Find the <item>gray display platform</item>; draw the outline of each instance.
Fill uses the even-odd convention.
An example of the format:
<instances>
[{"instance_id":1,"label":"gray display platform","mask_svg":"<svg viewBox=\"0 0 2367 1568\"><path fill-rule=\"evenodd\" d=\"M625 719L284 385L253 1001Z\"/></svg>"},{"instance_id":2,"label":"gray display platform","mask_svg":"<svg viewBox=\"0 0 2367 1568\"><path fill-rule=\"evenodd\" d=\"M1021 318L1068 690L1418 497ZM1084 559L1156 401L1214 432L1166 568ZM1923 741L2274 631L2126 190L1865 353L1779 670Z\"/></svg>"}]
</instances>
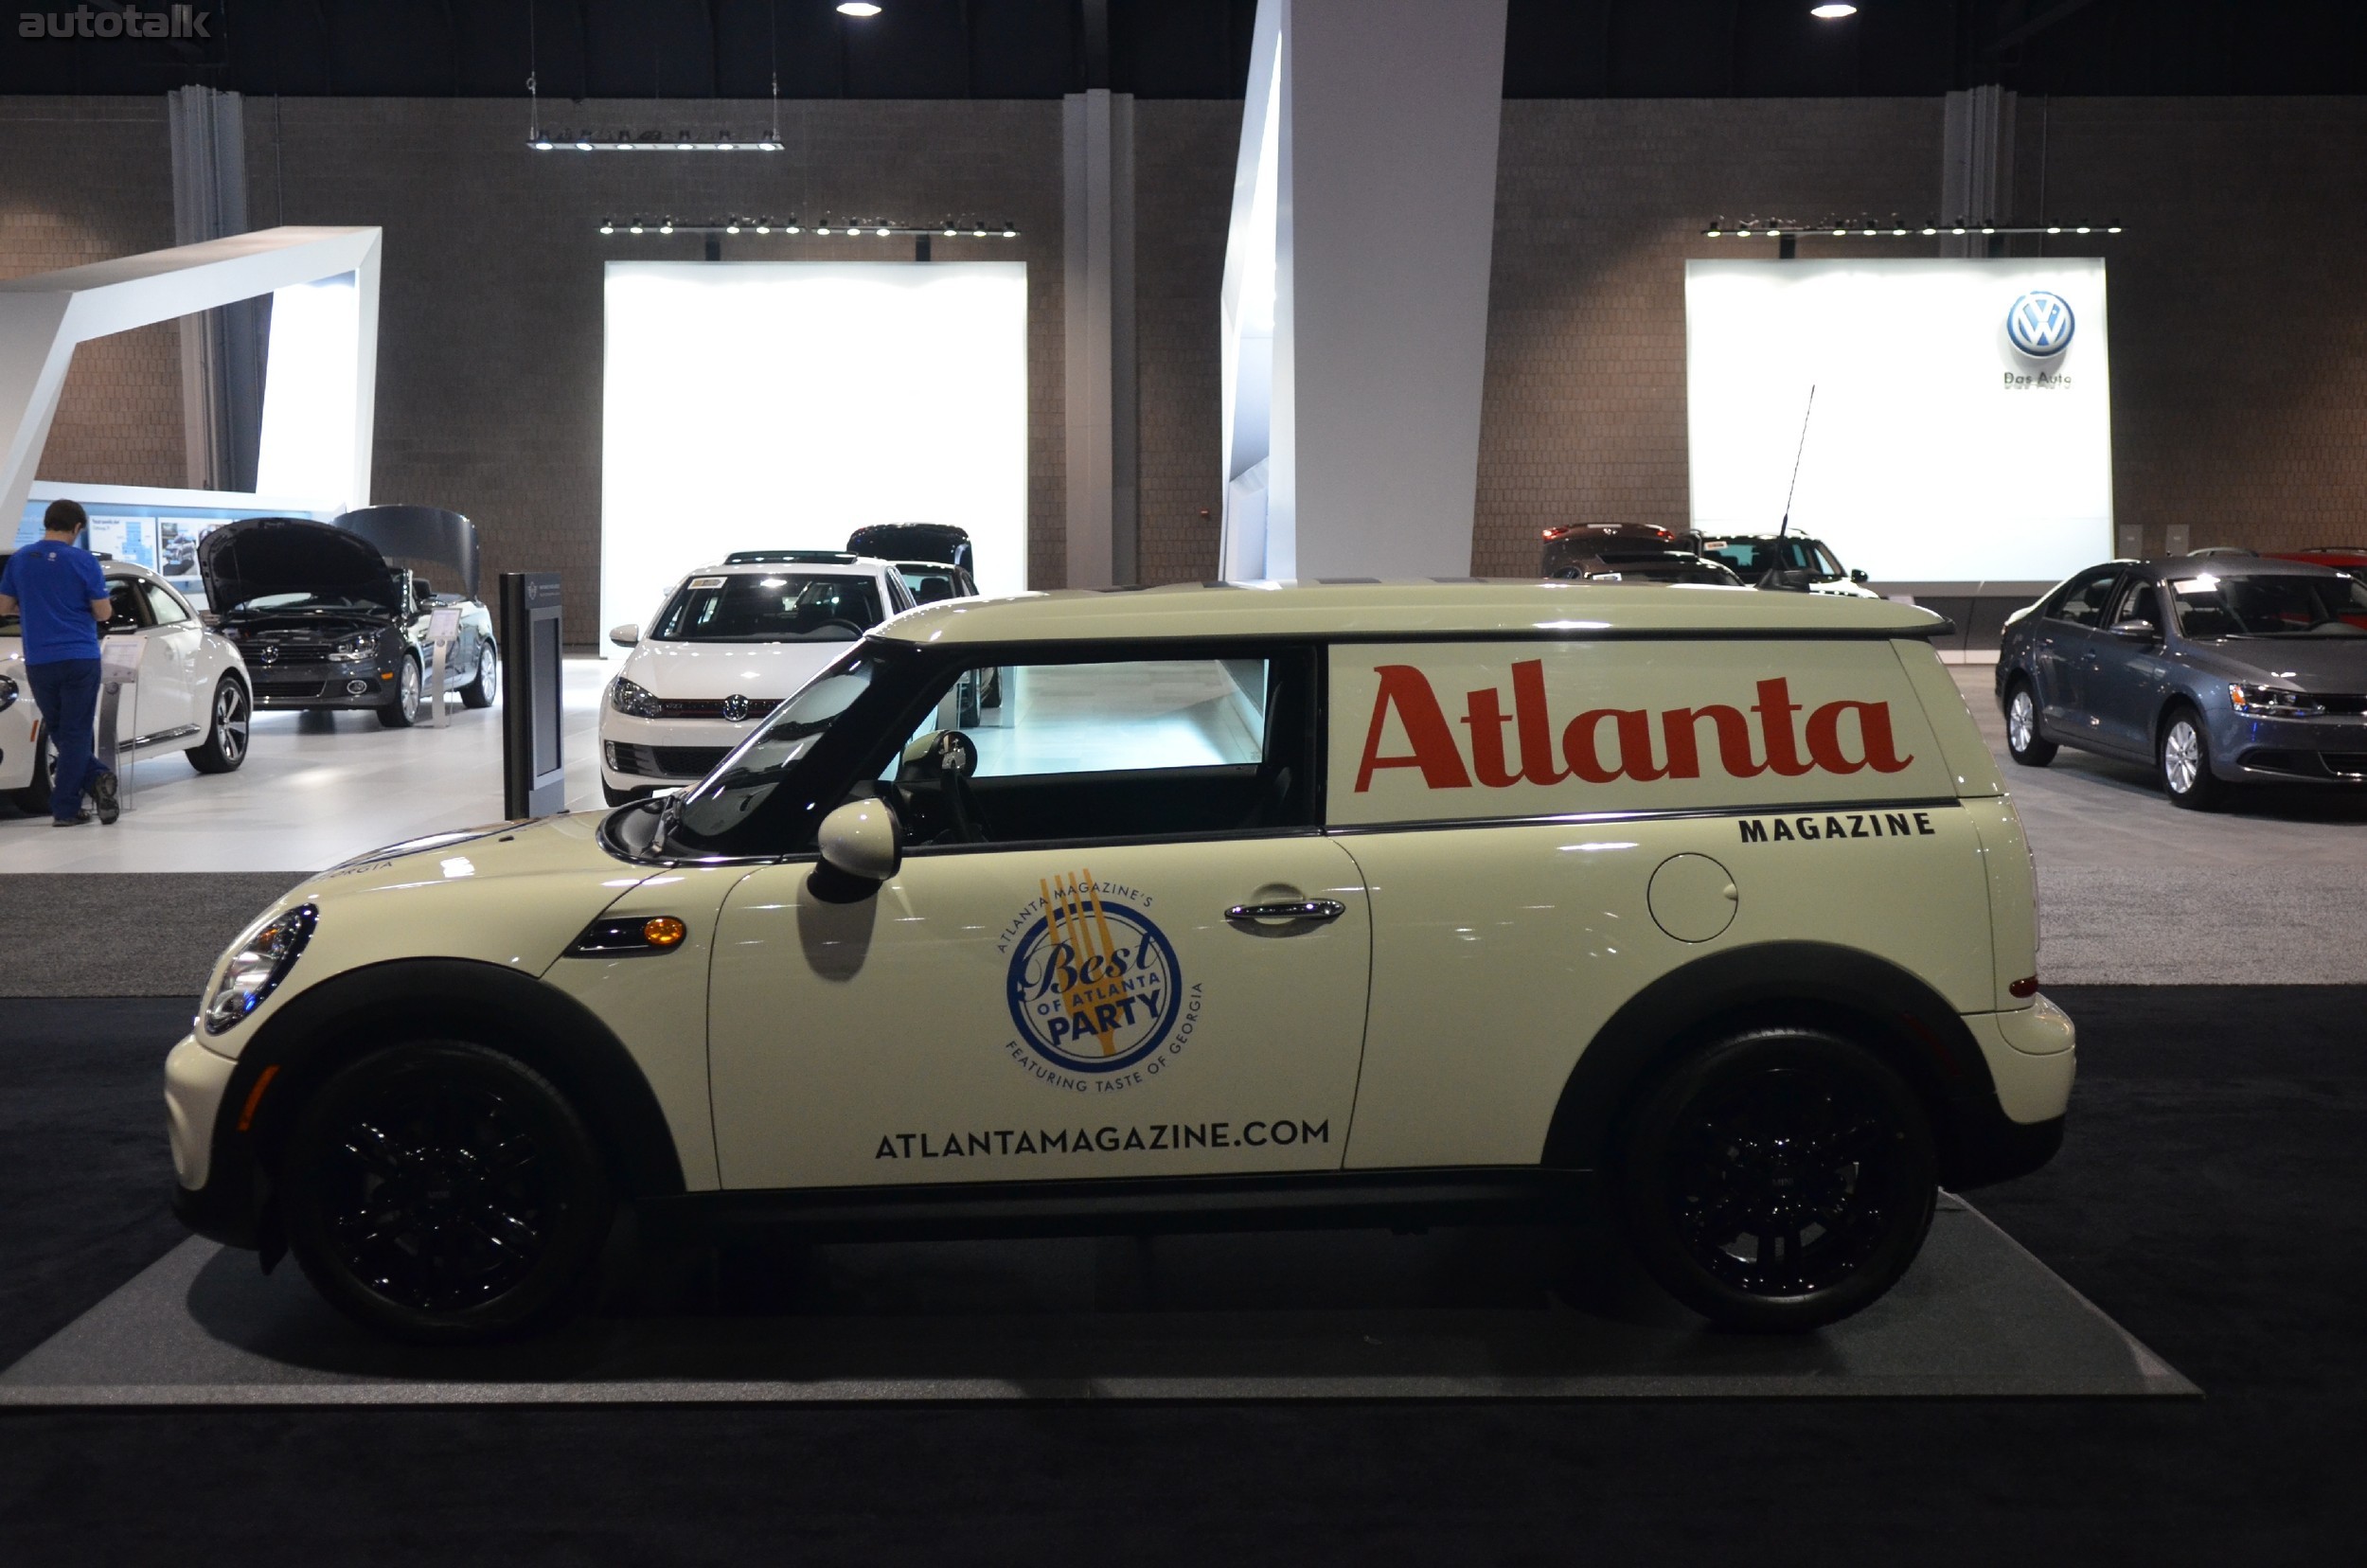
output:
<instances>
[{"instance_id":1,"label":"gray display platform","mask_svg":"<svg viewBox=\"0 0 2367 1568\"><path fill-rule=\"evenodd\" d=\"M378 1343L328 1310L291 1264L265 1278L251 1255L187 1241L0 1376L0 1406L471 1404L1092 1399L2197 1396L2199 1391L1960 1199L1945 1198L1918 1265L1883 1302L1834 1328L1797 1338L1711 1331L1617 1266L1553 1233L1481 1228L1397 1237L1376 1232L831 1246L718 1268L706 1255L634 1271L636 1301L614 1299L545 1339L499 1346L433 1352Z\"/></svg>"}]
</instances>

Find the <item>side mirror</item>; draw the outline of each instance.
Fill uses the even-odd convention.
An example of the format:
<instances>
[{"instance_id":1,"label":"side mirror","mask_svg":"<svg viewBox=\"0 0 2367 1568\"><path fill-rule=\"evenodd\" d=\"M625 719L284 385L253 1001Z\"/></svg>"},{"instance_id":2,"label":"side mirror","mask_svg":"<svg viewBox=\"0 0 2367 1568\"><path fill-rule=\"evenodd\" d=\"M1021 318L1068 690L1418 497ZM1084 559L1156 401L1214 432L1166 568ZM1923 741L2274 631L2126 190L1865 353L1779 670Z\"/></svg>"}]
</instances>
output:
<instances>
[{"instance_id":1,"label":"side mirror","mask_svg":"<svg viewBox=\"0 0 2367 1568\"><path fill-rule=\"evenodd\" d=\"M616 646L629 648L636 645L640 639L640 629L636 623L625 623L611 629L608 634L611 641Z\"/></svg>"},{"instance_id":2,"label":"side mirror","mask_svg":"<svg viewBox=\"0 0 2367 1568\"><path fill-rule=\"evenodd\" d=\"M2149 620L2141 618L2132 618L2116 622L2109 628L2109 635L2127 641L2151 643L2158 637L2159 633L2155 624Z\"/></svg>"},{"instance_id":3,"label":"side mirror","mask_svg":"<svg viewBox=\"0 0 2367 1568\"><path fill-rule=\"evenodd\" d=\"M1870 581L1869 573L1864 569L1850 569L1848 575L1849 579L1853 583L1863 585Z\"/></svg>"},{"instance_id":4,"label":"side mirror","mask_svg":"<svg viewBox=\"0 0 2367 1568\"><path fill-rule=\"evenodd\" d=\"M900 832L893 812L884 801L874 798L847 802L832 811L821 823L817 835L820 862L808 882L809 891L826 902L856 903L874 895L900 867Z\"/></svg>"}]
</instances>

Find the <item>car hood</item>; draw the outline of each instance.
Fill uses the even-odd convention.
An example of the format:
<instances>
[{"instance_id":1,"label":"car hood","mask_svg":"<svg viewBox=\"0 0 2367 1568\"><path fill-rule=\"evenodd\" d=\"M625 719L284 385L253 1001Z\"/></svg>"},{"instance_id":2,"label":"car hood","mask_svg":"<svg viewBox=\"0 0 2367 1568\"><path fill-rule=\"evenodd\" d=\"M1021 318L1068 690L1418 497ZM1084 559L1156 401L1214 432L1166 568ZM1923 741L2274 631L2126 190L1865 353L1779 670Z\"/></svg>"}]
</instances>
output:
<instances>
[{"instance_id":1,"label":"car hood","mask_svg":"<svg viewBox=\"0 0 2367 1568\"><path fill-rule=\"evenodd\" d=\"M490 963L538 976L547 971L587 924L653 872L620 862L599 846L596 836L602 812L486 826L397 844L357 857L297 885L272 906L265 918L309 903L318 911L315 931L285 985L252 1018L205 1044L220 1054L236 1056L258 1025L286 1000L321 979L366 965L403 958L452 958ZM219 960L206 993L221 975Z\"/></svg>"},{"instance_id":2,"label":"car hood","mask_svg":"<svg viewBox=\"0 0 2367 1568\"><path fill-rule=\"evenodd\" d=\"M400 589L383 555L366 540L334 526L300 519L260 518L233 522L207 534L199 545L199 566L209 606L218 612L229 612L259 597L290 593L331 594L367 602L396 615L401 611Z\"/></svg>"},{"instance_id":3,"label":"car hood","mask_svg":"<svg viewBox=\"0 0 2367 1568\"><path fill-rule=\"evenodd\" d=\"M625 662L624 676L660 698L669 700L711 700L738 694L752 698L783 699L792 695L856 646L852 641L826 643L701 643L646 640L635 646Z\"/></svg>"},{"instance_id":4,"label":"car hood","mask_svg":"<svg viewBox=\"0 0 2367 1568\"><path fill-rule=\"evenodd\" d=\"M2287 637L2189 642L2183 646L2196 667L2233 679L2287 685L2307 692L2332 694L2367 694L2367 636L2334 638Z\"/></svg>"}]
</instances>

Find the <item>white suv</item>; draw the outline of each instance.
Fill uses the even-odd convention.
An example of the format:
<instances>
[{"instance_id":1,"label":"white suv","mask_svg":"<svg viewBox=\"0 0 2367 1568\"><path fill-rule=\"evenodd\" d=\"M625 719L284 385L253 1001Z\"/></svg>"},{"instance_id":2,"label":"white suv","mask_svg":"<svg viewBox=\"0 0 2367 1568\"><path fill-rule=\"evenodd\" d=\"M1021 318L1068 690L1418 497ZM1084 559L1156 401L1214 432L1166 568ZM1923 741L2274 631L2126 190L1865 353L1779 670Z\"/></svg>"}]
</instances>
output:
<instances>
[{"instance_id":1,"label":"white suv","mask_svg":"<svg viewBox=\"0 0 2367 1568\"><path fill-rule=\"evenodd\" d=\"M101 561L114 610L104 636L138 639L143 645L137 680L119 701L119 745L124 753L143 757L179 751L199 773L224 773L240 768L248 752L253 708L253 686L238 647L210 627L187 599L157 574L132 562ZM16 616L0 617L0 790L28 813L48 811L57 757L24 671L20 623Z\"/></svg>"},{"instance_id":2,"label":"white suv","mask_svg":"<svg viewBox=\"0 0 2367 1568\"><path fill-rule=\"evenodd\" d=\"M1961 694L1925 638L1946 623L1891 602L1728 589L1537 584L1163 589L950 601L901 616L847 649L693 791L592 818L564 816L391 847L300 885L263 916L216 968L197 1027L167 1063L179 1213L204 1235L294 1253L322 1292L363 1322L417 1340L466 1340L549 1320L578 1297L618 1204L634 1205L648 1235L763 1220L839 1235L1565 1216L1591 1183L1607 1195L1634 1250L1669 1292L1718 1323L1793 1329L1827 1323L1877 1299L1915 1258L1941 1184L1967 1188L2034 1169L2058 1147L2073 1074L2073 1027L2037 990L2032 871L2020 828ZM993 671L1001 699L963 721L961 692Z\"/></svg>"},{"instance_id":3,"label":"white suv","mask_svg":"<svg viewBox=\"0 0 2367 1568\"><path fill-rule=\"evenodd\" d=\"M610 631L611 641L632 651L604 695L598 731L604 793L613 806L702 779L781 701L794 693L881 621L916 604L903 578L891 562L837 552L781 550L737 552L721 564L695 570L674 587L648 626L623 625Z\"/></svg>"}]
</instances>

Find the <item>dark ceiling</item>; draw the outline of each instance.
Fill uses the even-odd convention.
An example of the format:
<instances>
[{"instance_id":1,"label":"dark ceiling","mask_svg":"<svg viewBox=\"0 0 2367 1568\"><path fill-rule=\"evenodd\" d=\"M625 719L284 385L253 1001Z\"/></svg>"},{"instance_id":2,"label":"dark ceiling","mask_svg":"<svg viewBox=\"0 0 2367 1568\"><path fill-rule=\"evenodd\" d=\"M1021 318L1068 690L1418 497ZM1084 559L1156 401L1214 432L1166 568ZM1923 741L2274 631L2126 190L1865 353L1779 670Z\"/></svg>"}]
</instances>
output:
<instances>
[{"instance_id":1,"label":"dark ceiling","mask_svg":"<svg viewBox=\"0 0 2367 1568\"><path fill-rule=\"evenodd\" d=\"M0 94L149 94L194 81L266 96L522 96L531 63L544 98L764 98L776 70L780 95L794 98L1048 98L1097 84L1153 98L1228 98L1241 95L1255 0L879 0L883 13L860 22L835 14L834 0L194 0L212 37L199 40L0 37ZM1860 0L1860 15L1834 23L1808 16L1809 0L1510 0L1504 91L1513 98L1923 96L1997 80L2024 91L2078 95L2367 93L2367 5L2360 0ZM124 0L20 0L64 23L126 9ZM138 6L143 16L170 13L160 1Z\"/></svg>"}]
</instances>

